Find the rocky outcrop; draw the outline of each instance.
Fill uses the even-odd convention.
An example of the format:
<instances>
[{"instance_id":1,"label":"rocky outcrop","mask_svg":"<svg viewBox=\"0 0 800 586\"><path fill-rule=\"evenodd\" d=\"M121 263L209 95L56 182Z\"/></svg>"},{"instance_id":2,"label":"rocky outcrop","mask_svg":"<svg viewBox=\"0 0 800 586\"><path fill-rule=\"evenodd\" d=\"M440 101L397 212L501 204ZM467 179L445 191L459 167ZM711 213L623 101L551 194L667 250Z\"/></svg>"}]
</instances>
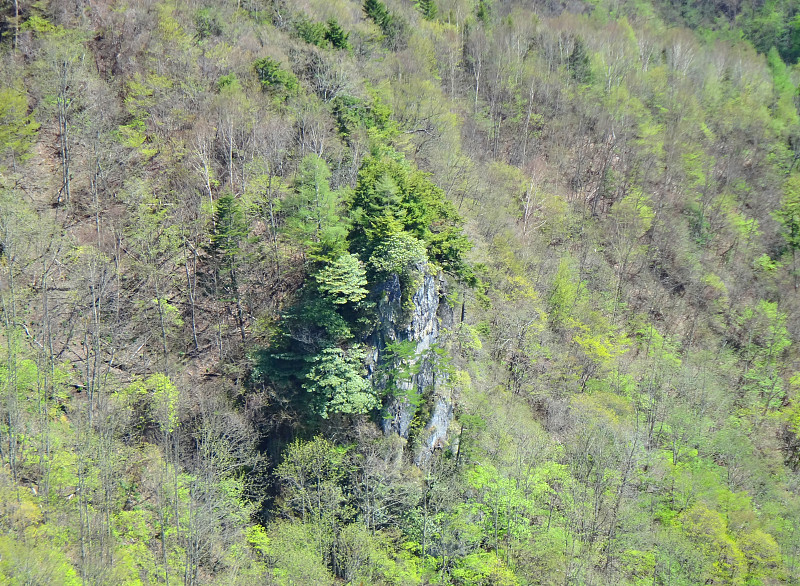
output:
<instances>
[{"instance_id":1,"label":"rocky outcrop","mask_svg":"<svg viewBox=\"0 0 800 586\"><path fill-rule=\"evenodd\" d=\"M434 450L445 445L447 432L453 416L453 407L445 375L438 373L435 367L433 348L439 339L441 329L452 326L453 312L445 301L446 281L441 273L437 275L432 274L427 265L419 265L417 287L412 296L410 307L403 308L403 293L398 275L394 275L382 286L378 308L379 322L375 334L372 373L390 370L409 373L405 377L395 378L394 385L395 390L387 400L383 429L386 434L396 434L408 440L412 422L422 401L428 401L431 406L431 416L421 434L418 450L414 457L418 464L425 462ZM385 352L387 345L407 341L414 343L413 352L400 361L396 357L393 364L386 364L389 359Z\"/></svg>"}]
</instances>

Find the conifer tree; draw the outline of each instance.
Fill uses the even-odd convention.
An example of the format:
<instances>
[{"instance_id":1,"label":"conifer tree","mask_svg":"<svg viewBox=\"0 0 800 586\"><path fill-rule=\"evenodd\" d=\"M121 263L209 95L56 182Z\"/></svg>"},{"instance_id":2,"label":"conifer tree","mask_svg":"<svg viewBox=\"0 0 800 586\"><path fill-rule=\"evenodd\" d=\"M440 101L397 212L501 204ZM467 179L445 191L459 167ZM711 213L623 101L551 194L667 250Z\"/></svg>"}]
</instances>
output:
<instances>
[{"instance_id":1,"label":"conifer tree","mask_svg":"<svg viewBox=\"0 0 800 586\"><path fill-rule=\"evenodd\" d=\"M572 76L578 83L585 84L591 83L592 79L592 73L589 54L586 48L584 41L581 37L576 37L573 50L568 59L567 66Z\"/></svg>"},{"instance_id":2,"label":"conifer tree","mask_svg":"<svg viewBox=\"0 0 800 586\"><path fill-rule=\"evenodd\" d=\"M479 20L485 23L489 19L490 15L490 6L487 0L479 0L478 5L476 11L476 15Z\"/></svg>"},{"instance_id":3,"label":"conifer tree","mask_svg":"<svg viewBox=\"0 0 800 586\"><path fill-rule=\"evenodd\" d=\"M315 276L319 290L336 305L340 305L350 302L356 302L365 298L369 292L364 288L367 284L366 273L363 264L355 254L345 253L319 271Z\"/></svg>"},{"instance_id":4,"label":"conifer tree","mask_svg":"<svg viewBox=\"0 0 800 586\"><path fill-rule=\"evenodd\" d=\"M773 213L773 217L777 220L781 227L781 233L785 240L786 246L791 253L792 257L792 269L795 291L798 291L798 277L796 263L797 250L800 249L800 178L796 175L789 178L784 185L784 195L781 201L781 207Z\"/></svg>"},{"instance_id":5,"label":"conifer tree","mask_svg":"<svg viewBox=\"0 0 800 586\"><path fill-rule=\"evenodd\" d=\"M335 18L330 18L327 23L327 29L324 36L326 41L330 42L333 47L337 49L349 49L350 45L348 41L349 34L342 29Z\"/></svg>"},{"instance_id":6,"label":"conifer tree","mask_svg":"<svg viewBox=\"0 0 800 586\"><path fill-rule=\"evenodd\" d=\"M245 337L243 312L240 293L238 271L241 265L241 245L247 235L247 227L243 213L236 198L231 193L226 193L219 198L216 205L213 228L210 237L211 241L210 250L216 260L218 278L222 282L226 300L233 301L236 305L238 325L243 342Z\"/></svg>"},{"instance_id":7,"label":"conifer tree","mask_svg":"<svg viewBox=\"0 0 800 586\"><path fill-rule=\"evenodd\" d=\"M331 190L329 180L331 173L325 161L316 155L311 154L303 159L294 182L294 194L287 198L282 210L287 214L286 225L289 233L301 246L308 247L311 255L336 256L342 247L347 234L347 228L340 214L342 205L341 193Z\"/></svg>"},{"instance_id":8,"label":"conifer tree","mask_svg":"<svg viewBox=\"0 0 800 586\"><path fill-rule=\"evenodd\" d=\"M366 15L370 18L386 33L391 23L392 18L385 4L384 4L379 0L364 0L363 9Z\"/></svg>"},{"instance_id":9,"label":"conifer tree","mask_svg":"<svg viewBox=\"0 0 800 586\"><path fill-rule=\"evenodd\" d=\"M435 0L419 0L418 7L423 16L427 20L434 20L438 13L438 9Z\"/></svg>"}]
</instances>

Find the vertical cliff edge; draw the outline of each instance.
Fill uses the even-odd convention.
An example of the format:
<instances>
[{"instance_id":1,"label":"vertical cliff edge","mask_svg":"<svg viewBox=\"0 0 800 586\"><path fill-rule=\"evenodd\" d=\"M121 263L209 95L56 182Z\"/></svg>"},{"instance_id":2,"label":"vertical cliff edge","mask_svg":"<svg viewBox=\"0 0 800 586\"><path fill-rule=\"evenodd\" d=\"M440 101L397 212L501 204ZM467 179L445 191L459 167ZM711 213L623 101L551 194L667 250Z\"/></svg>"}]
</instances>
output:
<instances>
[{"instance_id":1,"label":"vertical cliff edge","mask_svg":"<svg viewBox=\"0 0 800 586\"><path fill-rule=\"evenodd\" d=\"M426 403L431 409L424 427L417 437L414 457L417 464L425 463L433 451L446 445L448 429L453 418L453 404L446 373L436 367L436 354L433 349L439 341L441 332L453 326L453 311L446 301L447 281L442 273L434 274L428 264L420 264L415 267L420 277L413 282L414 291L404 308L404 293L400 278L395 273L381 286L378 307L378 325L372 337L373 352L370 361L370 375L376 385L386 388L387 378L383 373L390 371L394 374L384 405L383 431L387 434L396 434L408 441L414 418ZM400 357L386 349L402 342L414 350Z\"/></svg>"}]
</instances>

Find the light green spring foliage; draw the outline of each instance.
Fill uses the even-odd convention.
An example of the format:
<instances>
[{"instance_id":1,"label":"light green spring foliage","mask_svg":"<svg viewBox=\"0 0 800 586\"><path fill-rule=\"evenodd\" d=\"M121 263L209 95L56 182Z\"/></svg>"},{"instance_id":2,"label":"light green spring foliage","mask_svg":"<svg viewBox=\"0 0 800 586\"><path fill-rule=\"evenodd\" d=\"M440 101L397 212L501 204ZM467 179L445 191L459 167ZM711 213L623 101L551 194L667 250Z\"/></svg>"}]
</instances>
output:
<instances>
[{"instance_id":1,"label":"light green spring foliage","mask_svg":"<svg viewBox=\"0 0 800 586\"><path fill-rule=\"evenodd\" d=\"M567 325L583 290L580 283L577 283L572 264L570 259L565 258L560 261L551 292L548 300L549 304L549 317L552 324L557 327Z\"/></svg>"},{"instance_id":2,"label":"light green spring foliage","mask_svg":"<svg viewBox=\"0 0 800 586\"><path fill-rule=\"evenodd\" d=\"M368 290L364 288L367 283L366 272L363 264L355 254L345 253L340 256L317 272L314 277L321 293L331 300L334 304L341 305L347 303L359 302L367 296Z\"/></svg>"},{"instance_id":3,"label":"light green spring foliage","mask_svg":"<svg viewBox=\"0 0 800 586\"><path fill-rule=\"evenodd\" d=\"M281 523L276 523L270 527L270 533L259 539L255 547L258 552L270 561L271 573L276 583L282 586L299 586L303 584L310 584L331 585L335 583L335 579L325 564L323 556L314 541L313 528L309 526L286 521Z\"/></svg>"},{"instance_id":4,"label":"light green spring foliage","mask_svg":"<svg viewBox=\"0 0 800 586\"><path fill-rule=\"evenodd\" d=\"M15 540L11 535L1 535L0 540L0 581L9 586L26 586L32 584L46 584L54 586L80 586L81 580L77 573L68 560L65 554L57 548L48 544L36 545Z\"/></svg>"},{"instance_id":5,"label":"light green spring foliage","mask_svg":"<svg viewBox=\"0 0 800 586\"><path fill-rule=\"evenodd\" d=\"M168 433L175 431L179 423L178 410L179 392L177 388L165 374L154 374L145 379L131 385L128 392L145 397L151 401L153 417L163 432Z\"/></svg>"},{"instance_id":6,"label":"light green spring foliage","mask_svg":"<svg viewBox=\"0 0 800 586\"><path fill-rule=\"evenodd\" d=\"M309 250L312 255L325 257L334 256L344 248L348 230L346 220L343 216L343 192L331 190L329 182L331 172L326 162L318 156L312 154L306 156L301 163L293 184L293 194L284 201L282 209L288 216L285 223L288 235Z\"/></svg>"},{"instance_id":7,"label":"light green spring foliage","mask_svg":"<svg viewBox=\"0 0 800 586\"><path fill-rule=\"evenodd\" d=\"M723 516L718 512L710 510L702 505L696 505L681 515L680 520L682 528L690 539L700 548L709 567L704 572L716 581L728 584L744 584L746 564L745 557L727 531L727 524Z\"/></svg>"},{"instance_id":8,"label":"light green spring foliage","mask_svg":"<svg viewBox=\"0 0 800 586\"><path fill-rule=\"evenodd\" d=\"M116 584L172 583L389 584L796 584L800 504L793 485L800 447L797 380L791 376L797 306L797 119L792 64L798 55L796 2L784 0L753 8L707 3L595 2L584 14L536 12L538 5L471 1L302 3L238 2L202 8L181 0L129 6L103 15L116 31L132 19L153 33L144 47L123 36L111 57L97 31L69 36L78 23L55 2L27 6L17 48L10 28L1 40L14 84L0 89L2 362L0 366L0 582L74 584L83 573ZM369 334L368 279L411 274L425 262L450 274L457 332L442 334L457 418L445 448L417 467L409 463L433 401L422 395L408 448L374 429L381 400L365 376L366 347L352 343ZM247 527L269 479L236 456L238 448L265 440L233 437L235 417L213 428L222 395L256 406L260 426L309 437L320 430L346 445L321 438L292 442L275 464L274 523ZM152 367L153 351L140 337L164 325L169 337L167 368L180 364L192 381L198 362L184 336L195 327L204 366L221 375L186 401L187 387L151 370L129 385L101 375L93 424L87 425L86 368L99 347L98 363L127 374ZM260 323L288 367L241 387L243 346L230 342L232 299L240 303L240 324ZM61 136L55 111L70 105L76 202L49 206L52 159L27 159ZM387 347L397 379L413 374L414 343ZM75 343L58 355L80 358L56 369L52 355L68 335ZM279 316L305 277L302 304ZM674 26L677 21L705 27L702 39ZM122 72L119 87L105 86L111 70ZM228 294L208 294L219 275ZM60 65L72 80L58 93ZM738 42L739 30L765 54ZM96 157L109 145L114 164ZM51 237L42 218L59 222ZM299 342L279 348L280 334Z\"/></svg>"},{"instance_id":9,"label":"light green spring foliage","mask_svg":"<svg viewBox=\"0 0 800 586\"><path fill-rule=\"evenodd\" d=\"M0 157L17 157L23 160L29 156L29 152L39 125L28 112L28 102L25 93L10 87L0 89Z\"/></svg>"},{"instance_id":10,"label":"light green spring foliage","mask_svg":"<svg viewBox=\"0 0 800 586\"><path fill-rule=\"evenodd\" d=\"M416 267L423 266L427 263L427 255L425 245L411 234L404 231L390 234L376 247L369 260L368 264L376 271L382 274L396 273L402 277L410 270Z\"/></svg>"},{"instance_id":11,"label":"light green spring foliage","mask_svg":"<svg viewBox=\"0 0 800 586\"><path fill-rule=\"evenodd\" d=\"M359 346L352 346L346 350L339 348L325 348L319 353L309 358L310 367L305 377L303 388L310 393L316 410L321 417L325 418L334 413L357 414L367 413L379 406L379 399L371 384L365 377L364 361L366 357L365 350Z\"/></svg>"}]
</instances>

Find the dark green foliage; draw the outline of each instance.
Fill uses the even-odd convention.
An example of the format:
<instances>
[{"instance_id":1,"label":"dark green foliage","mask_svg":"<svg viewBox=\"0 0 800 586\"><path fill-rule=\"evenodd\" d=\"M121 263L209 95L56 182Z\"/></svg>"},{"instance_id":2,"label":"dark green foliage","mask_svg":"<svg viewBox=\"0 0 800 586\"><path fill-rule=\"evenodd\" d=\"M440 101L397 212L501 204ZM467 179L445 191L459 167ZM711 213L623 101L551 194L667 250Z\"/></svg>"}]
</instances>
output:
<instances>
[{"instance_id":1,"label":"dark green foliage","mask_svg":"<svg viewBox=\"0 0 800 586\"><path fill-rule=\"evenodd\" d=\"M576 37L574 43L574 47L568 58L567 67L574 80L581 84L590 84L593 78L589 54L582 37Z\"/></svg>"},{"instance_id":2,"label":"dark green foliage","mask_svg":"<svg viewBox=\"0 0 800 586\"><path fill-rule=\"evenodd\" d=\"M386 156L367 159L360 170L353 201L354 224L351 238L353 249L367 259L379 244L394 234L406 230L426 245L429 258L453 274L469 283L474 283L474 274L464 258L471 245L461 230L461 221L453 206L445 197L441 189L431 182L428 175L414 168L397 156Z\"/></svg>"},{"instance_id":3,"label":"dark green foliage","mask_svg":"<svg viewBox=\"0 0 800 586\"><path fill-rule=\"evenodd\" d=\"M315 352L321 347L342 343L352 338L352 332L348 323L340 314L340 308L331 299L318 295L315 289L304 291L296 305L288 309L284 317L286 334L300 344L296 348L301 351L305 350Z\"/></svg>"},{"instance_id":4,"label":"dark green foliage","mask_svg":"<svg viewBox=\"0 0 800 586\"><path fill-rule=\"evenodd\" d=\"M307 250L310 256L316 258L335 258L344 248L348 230L347 220L343 215L343 192L330 189L329 180L331 173L327 163L315 154L304 157L293 183L293 192L284 202L282 210L286 216L286 232L295 241Z\"/></svg>"},{"instance_id":5,"label":"dark green foliage","mask_svg":"<svg viewBox=\"0 0 800 586\"><path fill-rule=\"evenodd\" d=\"M795 0L770 0L763 2L734 2L730 1L706 2L699 0L658 0L654 3L669 20L675 20L688 27L701 30L716 29L735 38L745 37L761 52L766 54L773 46L787 64L795 64L800 56L800 4Z\"/></svg>"},{"instance_id":6,"label":"dark green foliage","mask_svg":"<svg viewBox=\"0 0 800 586\"><path fill-rule=\"evenodd\" d=\"M319 47L325 47L327 42L327 31L324 23L313 22L303 15L295 24L295 31L300 38L306 42Z\"/></svg>"},{"instance_id":7,"label":"dark green foliage","mask_svg":"<svg viewBox=\"0 0 800 586\"><path fill-rule=\"evenodd\" d=\"M784 189L784 195L781 201L781 207L774 212L775 219L779 222L782 228L782 234L786 242L788 248L793 251L800 250L800 177L796 176L792 176L786 182Z\"/></svg>"},{"instance_id":8,"label":"dark green foliage","mask_svg":"<svg viewBox=\"0 0 800 586\"><path fill-rule=\"evenodd\" d=\"M332 110L341 134L347 137L361 125L368 130L387 131L391 132L391 109L376 96L369 101L346 95L338 96L332 100Z\"/></svg>"},{"instance_id":9,"label":"dark green foliage","mask_svg":"<svg viewBox=\"0 0 800 586\"><path fill-rule=\"evenodd\" d=\"M758 50L765 54L774 46L784 61L789 64L795 64L800 56L800 21L797 2L793 0L782 2L766 2L756 11L751 11L751 16L740 19L742 29Z\"/></svg>"},{"instance_id":10,"label":"dark green foliage","mask_svg":"<svg viewBox=\"0 0 800 586\"><path fill-rule=\"evenodd\" d=\"M333 276L328 269L337 265L333 263L318 273L318 288L311 283L301 291L296 302L284 313L277 333L269 349L256 354L253 375L255 381L283 385L288 396L293 396L300 409L324 418L334 413L365 413L377 407L378 402L371 385L365 378L364 365L365 356L363 348L352 344L353 335L350 323L357 323L358 311L349 306L355 304L367 294L360 284L364 283L362 272L353 279L351 274L343 283L338 271Z\"/></svg>"},{"instance_id":11,"label":"dark green foliage","mask_svg":"<svg viewBox=\"0 0 800 586\"><path fill-rule=\"evenodd\" d=\"M197 38L203 40L213 36L220 36L222 33L222 27L219 22L216 13L205 7L197 12L195 18L195 26Z\"/></svg>"},{"instance_id":12,"label":"dark green foliage","mask_svg":"<svg viewBox=\"0 0 800 586\"><path fill-rule=\"evenodd\" d=\"M791 255L793 280L796 292L800 287L800 275L797 268L797 253L800 249L800 177L793 175L787 179L784 185L784 194L781 200L781 206L773 214L774 218L778 221L781 227L781 232L787 248Z\"/></svg>"},{"instance_id":13,"label":"dark green foliage","mask_svg":"<svg viewBox=\"0 0 800 586\"><path fill-rule=\"evenodd\" d=\"M385 4L379 0L364 0L363 9L365 13L382 30L386 32L391 25L393 18Z\"/></svg>"},{"instance_id":14,"label":"dark green foliage","mask_svg":"<svg viewBox=\"0 0 800 586\"><path fill-rule=\"evenodd\" d=\"M292 73L283 69L278 62L268 57L264 57L254 62L254 68L262 87L265 91L269 89L284 89L290 92L298 91L299 83L296 76Z\"/></svg>"},{"instance_id":15,"label":"dark green foliage","mask_svg":"<svg viewBox=\"0 0 800 586\"><path fill-rule=\"evenodd\" d=\"M491 4L490 0L479 0L476 9L476 15L479 20L484 23L488 22L491 16Z\"/></svg>"},{"instance_id":16,"label":"dark green foliage","mask_svg":"<svg viewBox=\"0 0 800 586\"><path fill-rule=\"evenodd\" d=\"M388 8L379 0L364 0L363 9L365 13L381 30L384 36L385 45L392 50L398 50L405 47L407 40L407 26L404 20L389 12Z\"/></svg>"},{"instance_id":17,"label":"dark green foliage","mask_svg":"<svg viewBox=\"0 0 800 586\"><path fill-rule=\"evenodd\" d=\"M363 413L379 405L370 387L356 369L361 353L346 344L353 336L351 326L356 327L368 307L361 304L368 292L363 263L353 254L334 254L336 242L343 242L346 229L339 216L340 204L328 185L329 169L319 157L310 154L304 160L295 180L294 195L287 199L284 208L288 215L287 224L295 238L317 252L314 258L327 259L282 319L281 333L270 352L262 356L257 370L263 376L273 375L284 380L296 379L312 395L312 410L323 418L332 413ZM470 244L461 231L461 220L440 189L425 175L398 157L368 158L361 169L351 212L354 222L353 250L365 258L378 251L380 257L369 262L379 275L394 270L404 273L409 264L425 262L426 254L446 270L468 282L475 280L464 258ZM417 250L408 257L406 248Z\"/></svg>"},{"instance_id":18,"label":"dark green foliage","mask_svg":"<svg viewBox=\"0 0 800 586\"><path fill-rule=\"evenodd\" d=\"M350 48L349 40L349 33L342 29L335 18L330 18L326 23L314 22L308 19L304 14L294 24L295 31L297 35L306 42L322 48L331 47L335 49L346 50Z\"/></svg>"},{"instance_id":19,"label":"dark green foliage","mask_svg":"<svg viewBox=\"0 0 800 586\"><path fill-rule=\"evenodd\" d=\"M219 198L215 205L214 219L210 236L210 252L227 265L233 263L240 254L240 245L246 237L248 232L243 213L236 197L230 193L226 193Z\"/></svg>"},{"instance_id":20,"label":"dark green foliage","mask_svg":"<svg viewBox=\"0 0 800 586\"><path fill-rule=\"evenodd\" d=\"M298 293L297 299L283 314L273 333L269 348L254 353L252 377L254 382L260 384L280 384L287 395L303 402L297 392L309 369L313 358L325 348L332 348L353 338L348 322L340 314L340 308L329 299L320 295L314 287L307 287Z\"/></svg>"},{"instance_id":21,"label":"dark green foliage","mask_svg":"<svg viewBox=\"0 0 800 586\"><path fill-rule=\"evenodd\" d=\"M408 23L401 17L393 15L391 21L384 31L385 37L384 42L384 46L393 51L399 51L405 49L408 43L408 38L410 34L408 27Z\"/></svg>"},{"instance_id":22,"label":"dark green foliage","mask_svg":"<svg viewBox=\"0 0 800 586\"><path fill-rule=\"evenodd\" d=\"M227 193L220 197L216 203L213 224L211 229L209 250L215 262L216 277L215 282L215 289L221 300L234 305L242 341L246 338L244 327L244 318L241 297L239 272L243 259L242 246L248 237L248 227L239 203L234 195Z\"/></svg>"},{"instance_id":23,"label":"dark green foliage","mask_svg":"<svg viewBox=\"0 0 800 586\"><path fill-rule=\"evenodd\" d=\"M438 10L437 5L435 0L419 0L417 6L422 14L423 18L427 20L434 20L438 14Z\"/></svg>"},{"instance_id":24,"label":"dark green foliage","mask_svg":"<svg viewBox=\"0 0 800 586\"><path fill-rule=\"evenodd\" d=\"M329 42L333 48L346 50L350 48L348 40L350 34L342 29L335 18L332 18L327 21L327 28L325 31L324 36L325 40Z\"/></svg>"}]
</instances>

